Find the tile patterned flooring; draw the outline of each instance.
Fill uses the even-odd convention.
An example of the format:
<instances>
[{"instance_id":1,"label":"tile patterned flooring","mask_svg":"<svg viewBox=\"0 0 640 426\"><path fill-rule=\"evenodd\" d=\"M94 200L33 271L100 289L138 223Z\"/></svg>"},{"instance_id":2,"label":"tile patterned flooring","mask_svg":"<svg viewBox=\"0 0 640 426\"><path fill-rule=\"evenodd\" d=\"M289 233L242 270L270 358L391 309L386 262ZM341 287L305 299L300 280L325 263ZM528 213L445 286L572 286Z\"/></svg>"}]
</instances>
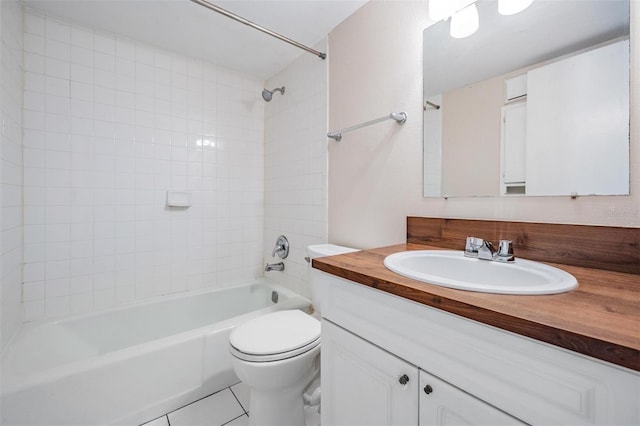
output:
<instances>
[{"instance_id":1,"label":"tile patterned flooring","mask_svg":"<svg viewBox=\"0 0 640 426\"><path fill-rule=\"evenodd\" d=\"M249 411L249 388L241 382L228 388L222 390L142 425L145 426L249 426L249 421L248 413Z\"/></svg>"}]
</instances>

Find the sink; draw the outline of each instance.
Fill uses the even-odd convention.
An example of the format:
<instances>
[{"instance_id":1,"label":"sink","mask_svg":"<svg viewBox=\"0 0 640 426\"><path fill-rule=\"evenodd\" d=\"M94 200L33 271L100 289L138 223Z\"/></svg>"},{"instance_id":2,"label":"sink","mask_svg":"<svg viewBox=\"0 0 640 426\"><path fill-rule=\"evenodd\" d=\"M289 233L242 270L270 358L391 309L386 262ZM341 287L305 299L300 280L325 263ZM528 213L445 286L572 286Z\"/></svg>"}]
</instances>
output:
<instances>
[{"instance_id":1,"label":"sink","mask_svg":"<svg viewBox=\"0 0 640 426\"><path fill-rule=\"evenodd\" d=\"M387 256L384 261L384 265L390 270L403 276L431 284L458 289L488 293L531 295L552 294L567 292L577 287L578 283L574 276L560 269L541 263L517 258L514 262L505 263L465 257L463 251L433 250L416 250L396 253Z\"/></svg>"}]
</instances>

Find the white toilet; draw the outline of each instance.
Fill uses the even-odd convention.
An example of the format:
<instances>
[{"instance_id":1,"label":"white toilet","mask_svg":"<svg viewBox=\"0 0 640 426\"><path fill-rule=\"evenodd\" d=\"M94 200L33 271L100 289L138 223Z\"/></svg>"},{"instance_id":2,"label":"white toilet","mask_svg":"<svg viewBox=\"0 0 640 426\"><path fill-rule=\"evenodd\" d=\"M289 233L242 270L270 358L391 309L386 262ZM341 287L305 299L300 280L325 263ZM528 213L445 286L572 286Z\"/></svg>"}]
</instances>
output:
<instances>
[{"instance_id":1,"label":"white toilet","mask_svg":"<svg viewBox=\"0 0 640 426\"><path fill-rule=\"evenodd\" d=\"M236 374L250 389L250 425L255 426L305 426L303 391L319 373L320 363L320 296L315 271L311 269L310 280L312 299L315 309L314 317L299 310L278 311L251 320L235 328L230 334L230 349L232 356L232 364ZM355 251L355 249L327 244L308 246L309 259Z\"/></svg>"}]
</instances>

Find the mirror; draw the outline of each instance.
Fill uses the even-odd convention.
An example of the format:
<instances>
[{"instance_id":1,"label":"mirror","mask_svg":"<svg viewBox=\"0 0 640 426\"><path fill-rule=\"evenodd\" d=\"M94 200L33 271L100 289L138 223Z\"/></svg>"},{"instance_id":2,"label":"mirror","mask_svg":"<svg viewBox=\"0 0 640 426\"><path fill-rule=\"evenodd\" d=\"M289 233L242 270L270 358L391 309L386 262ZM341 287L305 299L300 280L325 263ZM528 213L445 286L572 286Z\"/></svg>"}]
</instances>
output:
<instances>
[{"instance_id":1,"label":"mirror","mask_svg":"<svg viewBox=\"0 0 640 426\"><path fill-rule=\"evenodd\" d=\"M455 39L449 35L449 20L439 22L425 29L423 34L424 166L424 197L543 195L629 195L629 48L630 6L628 0L555 1L536 0L525 10L515 15L505 16L498 14L498 0L480 0L476 3L480 24L478 31L467 38Z\"/></svg>"}]
</instances>

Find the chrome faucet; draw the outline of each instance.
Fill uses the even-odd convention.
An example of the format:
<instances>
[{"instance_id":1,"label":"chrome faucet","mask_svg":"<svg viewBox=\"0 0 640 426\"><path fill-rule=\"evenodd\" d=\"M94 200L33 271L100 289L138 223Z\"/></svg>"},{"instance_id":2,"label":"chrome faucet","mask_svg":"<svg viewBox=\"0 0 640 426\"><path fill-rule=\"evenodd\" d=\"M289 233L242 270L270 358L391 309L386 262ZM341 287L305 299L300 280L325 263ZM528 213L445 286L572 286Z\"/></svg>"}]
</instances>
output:
<instances>
[{"instance_id":1,"label":"chrome faucet","mask_svg":"<svg viewBox=\"0 0 640 426\"><path fill-rule=\"evenodd\" d=\"M277 254L281 259L285 259L289 253L289 244L288 240L285 235L280 235L277 239L275 246L272 252L272 257L275 257Z\"/></svg>"},{"instance_id":2,"label":"chrome faucet","mask_svg":"<svg viewBox=\"0 0 640 426\"><path fill-rule=\"evenodd\" d=\"M267 263L264 270L267 272L272 271L284 271L285 267L284 263L282 262L278 262L280 263L272 263L274 264Z\"/></svg>"},{"instance_id":3,"label":"chrome faucet","mask_svg":"<svg viewBox=\"0 0 640 426\"><path fill-rule=\"evenodd\" d=\"M486 260L504 262L515 262L512 241L508 240L500 240L497 251L494 247L491 242L477 237L468 236L466 242L464 256Z\"/></svg>"},{"instance_id":4,"label":"chrome faucet","mask_svg":"<svg viewBox=\"0 0 640 426\"><path fill-rule=\"evenodd\" d=\"M281 259L285 259L289 253L289 243L285 235L280 235L277 239L275 246L272 252L272 257L275 257L277 254ZM271 271L284 271L285 267L283 261L278 263L267 263L265 267L264 271L268 272Z\"/></svg>"},{"instance_id":5,"label":"chrome faucet","mask_svg":"<svg viewBox=\"0 0 640 426\"><path fill-rule=\"evenodd\" d=\"M484 240L477 253L477 258L485 260L493 260L495 255L496 251L491 242L489 241Z\"/></svg>"}]
</instances>

